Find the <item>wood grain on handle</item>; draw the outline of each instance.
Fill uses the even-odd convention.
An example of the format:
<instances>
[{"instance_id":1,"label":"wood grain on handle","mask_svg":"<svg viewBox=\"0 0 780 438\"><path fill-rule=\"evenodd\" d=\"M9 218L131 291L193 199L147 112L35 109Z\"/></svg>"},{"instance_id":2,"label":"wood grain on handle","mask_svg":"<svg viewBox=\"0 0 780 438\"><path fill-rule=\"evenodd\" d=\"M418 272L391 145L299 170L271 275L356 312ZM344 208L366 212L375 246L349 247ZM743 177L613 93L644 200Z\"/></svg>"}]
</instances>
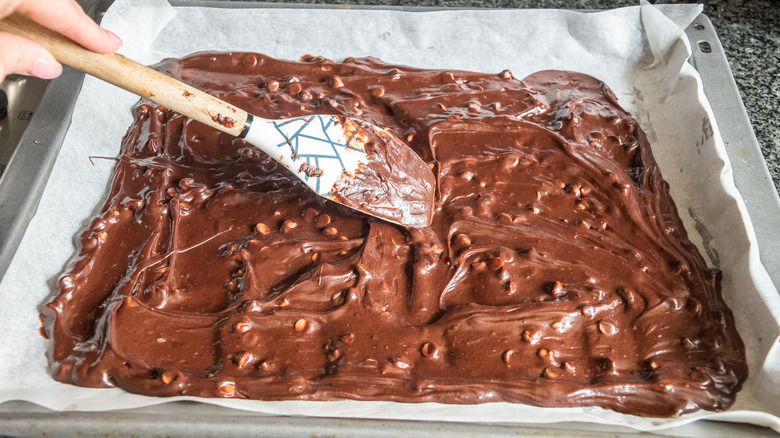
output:
<instances>
[{"instance_id":1,"label":"wood grain on handle","mask_svg":"<svg viewBox=\"0 0 780 438\"><path fill-rule=\"evenodd\" d=\"M16 34L24 37L38 44L47 50L60 62L129 91L224 132L237 136L241 133L247 118L247 112L157 71L115 53L103 54L94 52L63 36L38 24L18 12L0 20L0 30Z\"/></svg>"}]
</instances>

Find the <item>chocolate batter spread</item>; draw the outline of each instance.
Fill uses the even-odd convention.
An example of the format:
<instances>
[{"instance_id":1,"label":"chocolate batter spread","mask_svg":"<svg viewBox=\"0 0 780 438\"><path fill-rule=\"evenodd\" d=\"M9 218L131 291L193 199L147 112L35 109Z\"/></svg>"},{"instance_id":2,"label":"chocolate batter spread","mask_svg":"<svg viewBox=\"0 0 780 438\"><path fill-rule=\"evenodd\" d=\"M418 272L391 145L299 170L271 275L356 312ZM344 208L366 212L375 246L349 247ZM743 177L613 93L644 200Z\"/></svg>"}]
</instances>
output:
<instances>
[{"instance_id":1,"label":"chocolate batter spread","mask_svg":"<svg viewBox=\"0 0 780 438\"><path fill-rule=\"evenodd\" d=\"M156 396L184 395L262 399L433 401L447 403L519 402L542 406L597 406L642 416L672 416L700 409L728 409L747 375L744 348L719 292L719 271L709 269L687 236L642 131L604 84L587 75L557 71L538 72L520 81L507 72L496 74L422 70L385 64L370 58L334 62L308 56L300 62L279 61L259 54L197 54L159 64L156 68L262 117L277 118L316 113L359 117L404 139L431 167L436 178L436 203L431 226L408 229L373 218L318 197L279 164L242 141L147 102L138 103L105 204L81 236L78 253L59 282L60 291L41 311L51 371L56 380L89 387L118 386L131 392Z\"/></svg>"}]
</instances>

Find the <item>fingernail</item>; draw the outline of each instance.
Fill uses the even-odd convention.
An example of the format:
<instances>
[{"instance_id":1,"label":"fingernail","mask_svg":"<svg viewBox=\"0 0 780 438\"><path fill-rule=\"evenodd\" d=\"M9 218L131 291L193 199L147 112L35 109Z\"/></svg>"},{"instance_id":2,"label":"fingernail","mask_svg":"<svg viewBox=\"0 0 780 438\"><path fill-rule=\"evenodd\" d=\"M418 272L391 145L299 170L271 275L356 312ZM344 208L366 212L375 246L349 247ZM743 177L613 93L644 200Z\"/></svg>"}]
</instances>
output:
<instances>
[{"instance_id":1,"label":"fingernail","mask_svg":"<svg viewBox=\"0 0 780 438\"><path fill-rule=\"evenodd\" d=\"M56 61L52 59L44 57L38 57L27 72L28 75L34 76L43 79L52 79L61 75L62 71L62 65Z\"/></svg>"},{"instance_id":2,"label":"fingernail","mask_svg":"<svg viewBox=\"0 0 780 438\"><path fill-rule=\"evenodd\" d=\"M123 42L120 37L116 35L116 34L109 30L106 30L106 32L111 40L118 44L119 46L123 45Z\"/></svg>"}]
</instances>

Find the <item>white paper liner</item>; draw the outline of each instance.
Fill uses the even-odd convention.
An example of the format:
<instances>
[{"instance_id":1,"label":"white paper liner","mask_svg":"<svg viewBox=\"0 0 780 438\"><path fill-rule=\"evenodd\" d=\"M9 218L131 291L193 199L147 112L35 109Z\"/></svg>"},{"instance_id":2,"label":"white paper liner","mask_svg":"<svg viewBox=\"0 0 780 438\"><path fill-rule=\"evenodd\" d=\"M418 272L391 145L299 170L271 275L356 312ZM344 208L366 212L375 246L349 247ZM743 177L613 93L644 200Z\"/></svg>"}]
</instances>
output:
<instances>
[{"instance_id":1,"label":"white paper liner","mask_svg":"<svg viewBox=\"0 0 780 438\"><path fill-rule=\"evenodd\" d=\"M85 80L68 133L37 212L0 287L0 296L5 305L0 311L0 401L25 400L56 410L101 411L148 406L178 400L193 400L267 414L462 422L535 423L580 421L627 426L640 430L659 430L704 418L769 426L780 433L780 401L775 393L780 384L780 298L759 258L756 240L745 206L734 185L726 152L696 70L685 62L691 50L682 30L702 11L699 5L640 6L595 13L546 10L456 10L429 12L346 9L242 9L173 7L163 0L117 0L105 16L102 25L124 38L123 54L146 64L168 57L181 57L197 51L254 51L290 60L309 53L339 60L349 56L375 56L387 62L427 68L498 72L508 67L518 79L542 69L572 70L590 74L606 82L645 130L689 234L709 263L723 270L723 293L746 345L750 375L733 408L725 413L700 412L673 419L640 418L597 408L542 408L506 403L459 405L344 401L322 402L271 402L183 397L166 399L133 395L118 389L88 389L57 383L48 375L45 354L46 342L39 334L38 307L55 290L56 279L74 253L73 239L103 199L114 164L112 160L88 160L90 156L117 156L121 137L132 121L130 108L138 98L90 77Z\"/></svg>"}]
</instances>

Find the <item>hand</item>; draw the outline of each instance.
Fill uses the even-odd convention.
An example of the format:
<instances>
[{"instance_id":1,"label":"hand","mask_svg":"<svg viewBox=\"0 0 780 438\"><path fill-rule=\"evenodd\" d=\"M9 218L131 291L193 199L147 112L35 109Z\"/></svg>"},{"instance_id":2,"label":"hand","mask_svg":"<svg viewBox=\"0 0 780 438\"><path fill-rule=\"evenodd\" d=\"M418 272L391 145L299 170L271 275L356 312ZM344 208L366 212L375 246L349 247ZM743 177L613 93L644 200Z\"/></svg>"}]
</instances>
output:
<instances>
[{"instance_id":1,"label":"hand","mask_svg":"<svg viewBox=\"0 0 780 438\"><path fill-rule=\"evenodd\" d=\"M89 49L99 52L115 52L123 42L116 35L101 28L86 15L76 0L0 0L0 19L5 17L16 11L24 14L40 24L74 40ZM17 73L48 79L58 77L62 71L62 67L51 54L36 44L22 37L0 31L0 81L8 74Z\"/></svg>"}]
</instances>

